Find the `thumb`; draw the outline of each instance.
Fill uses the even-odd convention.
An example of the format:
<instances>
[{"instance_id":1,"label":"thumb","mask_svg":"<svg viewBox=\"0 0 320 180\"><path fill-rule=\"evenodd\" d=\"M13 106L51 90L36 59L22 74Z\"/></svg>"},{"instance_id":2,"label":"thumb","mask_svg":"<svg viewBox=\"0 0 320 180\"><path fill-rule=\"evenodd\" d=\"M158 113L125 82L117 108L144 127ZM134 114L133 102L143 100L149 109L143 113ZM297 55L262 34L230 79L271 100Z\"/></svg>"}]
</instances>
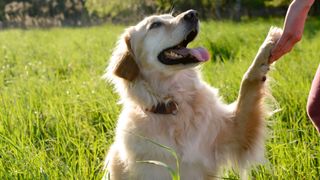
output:
<instances>
[{"instance_id":1,"label":"thumb","mask_svg":"<svg viewBox=\"0 0 320 180\"><path fill-rule=\"evenodd\" d=\"M268 62L269 62L269 64L273 63L275 61L275 57L271 54L270 54Z\"/></svg>"},{"instance_id":2,"label":"thumb","mask_svg":"<svg viewBox=\"0 0 320 180\"><path fill-rule=\"evenodd\" d=\"M272 48L270 52L269 61L270 64L274 62L276 60L276 56L275 55L277 51L278 46L277 45L276 43L275 47Z\"/></svg>"}]
</instances>

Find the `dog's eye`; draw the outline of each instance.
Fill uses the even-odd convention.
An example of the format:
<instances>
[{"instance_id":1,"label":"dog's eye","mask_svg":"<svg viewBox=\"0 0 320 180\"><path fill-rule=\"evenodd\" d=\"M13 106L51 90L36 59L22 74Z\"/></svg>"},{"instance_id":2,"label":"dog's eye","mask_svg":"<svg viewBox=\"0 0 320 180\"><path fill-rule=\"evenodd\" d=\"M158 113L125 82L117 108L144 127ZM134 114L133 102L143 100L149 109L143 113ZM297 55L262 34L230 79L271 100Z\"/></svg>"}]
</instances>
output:
<instances>
[{"instance_id":1,"label":"dog's eye","mask_svg":"<svg viewBox=\"0 0 320 180\"><path fill-rule=\"evenodd\" d=\"M157 28L163 25L163 23L158 21L157 22L153 22L149 27L149 29L152 29Z\"/></svg>"}]
</instances>

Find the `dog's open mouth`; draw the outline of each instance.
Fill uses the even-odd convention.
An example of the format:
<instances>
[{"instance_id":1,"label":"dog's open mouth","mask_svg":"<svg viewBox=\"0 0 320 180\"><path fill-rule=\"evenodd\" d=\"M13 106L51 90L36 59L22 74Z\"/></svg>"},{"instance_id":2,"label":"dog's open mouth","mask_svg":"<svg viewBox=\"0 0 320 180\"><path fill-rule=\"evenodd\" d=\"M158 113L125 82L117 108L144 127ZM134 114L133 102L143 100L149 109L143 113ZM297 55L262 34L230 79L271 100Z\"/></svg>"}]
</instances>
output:
<instances>
[{"instance_id":1,"label":"dog's open mouth","mask_svg":"<svg viewBox=\"0 0 320 180\"><path fill-rule=\"evenodd\" d=\"M209 60L210 56L208 52L205 48L200 47L196 48L187 48L187 46L190 42L194 40L198 33L198 31L194 29L194 30L190 31L181 43L172 47L166 49L161 52L158 56L159 61L164 64L168 65L185 64L196 63L203 62Z\"/></svg>"}]
</instances>

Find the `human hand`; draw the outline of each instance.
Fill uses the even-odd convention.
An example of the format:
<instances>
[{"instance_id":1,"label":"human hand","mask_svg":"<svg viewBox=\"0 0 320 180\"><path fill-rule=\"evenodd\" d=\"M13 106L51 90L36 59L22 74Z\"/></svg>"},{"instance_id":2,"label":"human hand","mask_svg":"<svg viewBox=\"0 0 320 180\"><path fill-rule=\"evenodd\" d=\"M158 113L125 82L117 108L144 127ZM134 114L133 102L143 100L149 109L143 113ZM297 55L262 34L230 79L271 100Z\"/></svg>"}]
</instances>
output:
<instances>
[{"instance_id":1,"label":"human hand","mask_svg":"<svg viewBox=\"0 0 320 180\"><path fill-rule=\"evenodd\" d=\"M308 12L314 1L315 0L294 0L289 7L287 13L284 25L284 31L281 37L272 50L269 59L269 63L272 63L277 60L282 56L287 53L290 52L293 47L297 42L301 40L304 28L305 21L307 17L308 13Z\"/></svg>"}]
</instances>

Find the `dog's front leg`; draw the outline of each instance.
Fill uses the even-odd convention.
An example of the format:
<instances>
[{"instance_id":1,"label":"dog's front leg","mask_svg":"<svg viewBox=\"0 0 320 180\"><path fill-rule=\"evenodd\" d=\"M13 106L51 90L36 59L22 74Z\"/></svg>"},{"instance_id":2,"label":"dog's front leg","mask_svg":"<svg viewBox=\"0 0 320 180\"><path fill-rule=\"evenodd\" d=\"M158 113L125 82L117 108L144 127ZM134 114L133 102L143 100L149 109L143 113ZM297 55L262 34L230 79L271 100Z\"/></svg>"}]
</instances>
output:
<instances>
[{"instance_id":1,"label":"dog's front leg","mask_svg":"<svg viewBox=\"0 0 320 180\"><path fill-rule=\"evenodd\" d=\"M282 34L282 30L278 28L271 28L264 42L261 46L253 62L243 77L237 102L235 113L235 125L236 137L241 146L240 145L240 149L244 154L249 150L254 149L258 146L262 144L263 140L263 134L264 124L263 120L265 116L265 109L263 106L263 98L265 93L266 79L267 79L266 75L269 69L269 65L268 61L271 49L275 44Z\"/></svg>"}]
</instances>

